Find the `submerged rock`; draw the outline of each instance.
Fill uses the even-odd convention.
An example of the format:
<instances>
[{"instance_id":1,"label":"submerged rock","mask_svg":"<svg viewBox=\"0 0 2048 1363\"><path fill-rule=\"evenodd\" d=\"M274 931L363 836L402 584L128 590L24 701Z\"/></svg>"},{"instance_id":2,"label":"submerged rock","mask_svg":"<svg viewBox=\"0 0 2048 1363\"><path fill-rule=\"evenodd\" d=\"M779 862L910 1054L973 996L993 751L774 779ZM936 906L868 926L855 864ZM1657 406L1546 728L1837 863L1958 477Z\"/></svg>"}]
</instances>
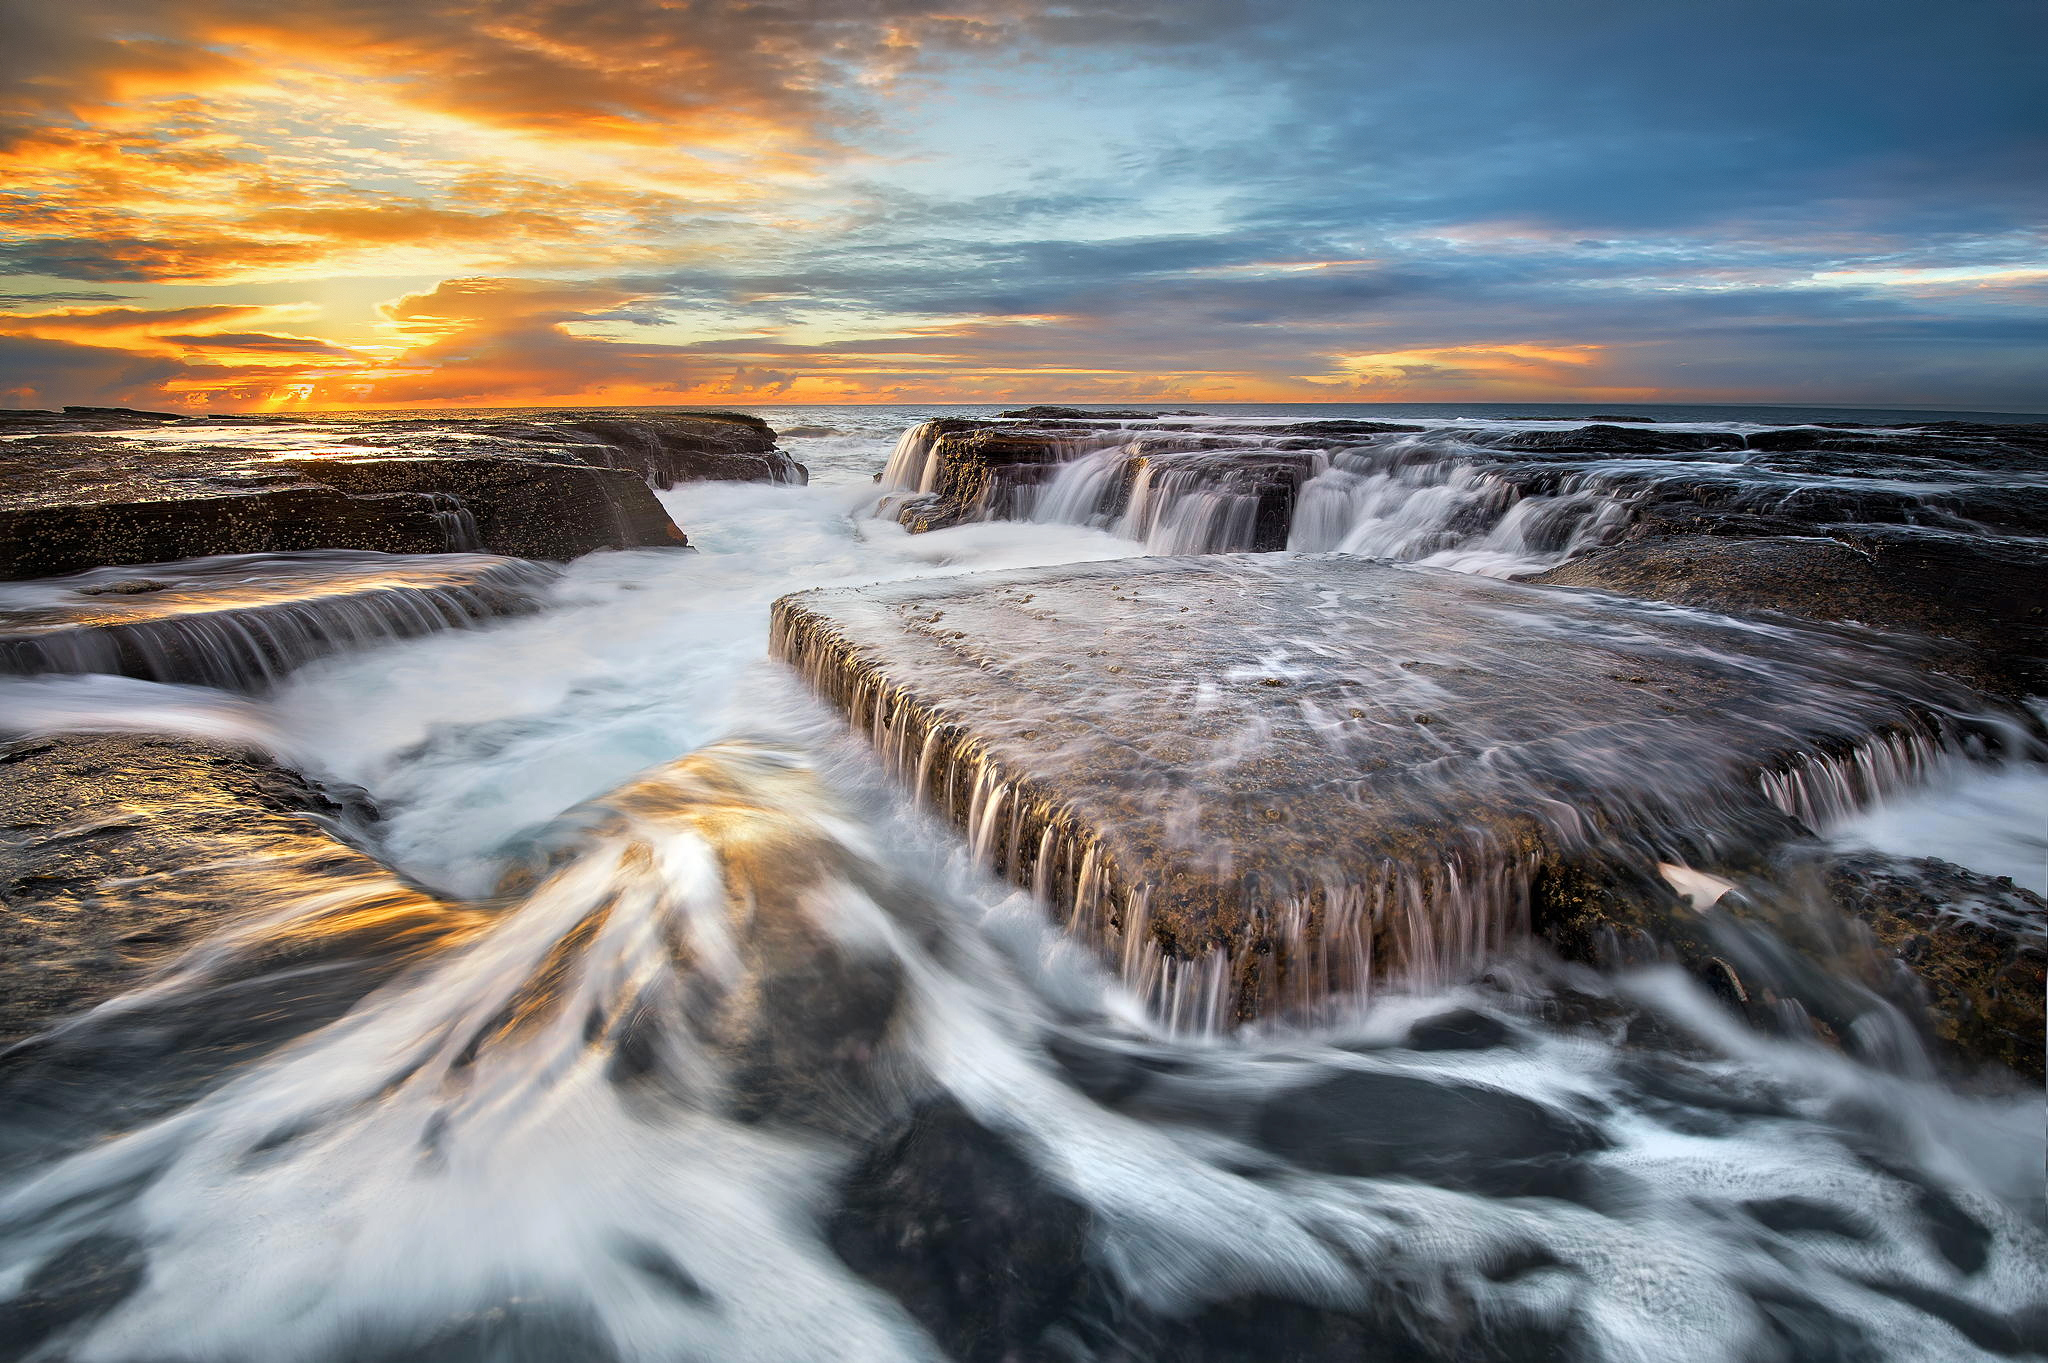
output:
<instances>
[{"instance_id":1,"label":"submerged rock","mask_svg":"<svg viewBox=\"0 0 2048 1363\"><path fill-rule=\"evenodd\" d=\"M1787 838L1817 790L1850 803L1907 778L1941 746L2024 741L2027 721L1924 671L1921 659L1848 634L1772 629L1450 573L1401 569L1338 555L1134 560L799 594L777 603L772 642L1004 876L1036 890L1172 1020L1192 1027L1309 1008L1382 974L1447 979L1523 932L1532 877L1592 846L1621 846L1651 884L1657 864L1712 865Z\"/></svg>"},{"instance_id":2,"label":"submerged rock","mask_svg":"<svg viewBox=\"0 0 2048 1363\"><path fill-rule=\"evenodd\" d=\"M849 1267L896 1299L959 1363L997 1363L1017 1357L1039 1357L1048 1330L1074 1309L1087 1275L1088 1210L1042 1177L1011 1141L978 1122L951 1099L929 1102L878 1141L847 1176L825 1231L830 1245Z\"/></svg>"},{"instance_id":3,"label":"submerged rock","mask_svg":"<svg viewBox=\"0 0 2048 1363\"><path fill-rule=\"evenodd\" d=\"M231 689L258 687L315 658L345 648L409 637L537 608L556 571L546 564L475 554L408 556L334 550L291 555L239 555L142 566L148 577L133 577L133 567L99 569L70 577L0 586L0 673L94 672Z\"/></svg>"}]
</instances>

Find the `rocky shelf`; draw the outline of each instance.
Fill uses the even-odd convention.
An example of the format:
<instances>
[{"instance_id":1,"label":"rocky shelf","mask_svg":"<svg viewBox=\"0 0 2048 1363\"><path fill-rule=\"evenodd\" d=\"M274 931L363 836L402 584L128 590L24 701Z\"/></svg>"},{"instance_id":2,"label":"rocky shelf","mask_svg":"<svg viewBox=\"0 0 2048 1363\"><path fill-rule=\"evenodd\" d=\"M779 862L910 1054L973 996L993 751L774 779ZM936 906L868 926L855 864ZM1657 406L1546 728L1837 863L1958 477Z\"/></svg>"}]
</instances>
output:
<instances>
[{"instance_id":1,"label":"rocky shelf","mask_svg":"<svg viewBox=\"0 0 2048 1363\"><path fill-rule=\"evenodd\" d=\"M2035 721L1927 672L1925 655L1854 631L1764 626L1618 599L1334 556L1221 555L1049 568L797 594L777 603L771 645L861 730L924 801L960 827L993 870L1038 894L1166 1016L1186 1026L1218 1027L1269 1014L1304 1014L1378 976L1451 979L1529 931L1553 928L1589 956L1602 949L1582 888L1597 847L1603 884L1670 921L1684 921L1694 872L1739 883L1821 818L1959 755L2041 750ZM1728 962L1730 948L1699 931L1696 955ZM1626 930L1633 909L1594 915Z\"/></svg>"},{"instance_id":2,"label":"rocky shelf","mask_svg":"<svg viewBox=\"0 0 2048 1363\"><path fill-rule=\"evenodd\" d=\"M69 577L0 585L0 673L109 673L159 681L244 690L259 688L304 663L335 651L451 629L537 608L559 572L545 563L480 554L390 555L366 551L318 550L284 555L229 555L172 563L100 568Z\"/></svg>"},{"instance_id":3,"label":"rocky shelf","mask_svg":"<svg viewBox=\"0 0 2048 1363\"><path fill-rule=\"evenodd\" d=\"M1074 418L1078 412L1034 408L1025 422L938 418L907 432L883 476L888 509L913 532L995 518L1094 525L1142 542L1154 553L1335 550L1738 612L1770 612L1949 641L1935 665L1976 684L2019 696L2048 690L2048 611L2035 584L2048 570L2048 427L1941 422L1908 429L1801 427L1741 432L1609 424L1475 429L1336 419L1277 424L1208 419L1132 424Z\"/></svg>"},{"instance_id":4,"label":"rocky shelf","mask_svg":"<svg viewBox=\"0 0 2048 1363\"><path fill-rule=\"evenodd\" d=\"M0 576L19 579L55 576L111 564L153 563L223 554L350 548L408 554L481 551L532 559L566 560L597 549L687 545L651 490L696 478L802 482L803 467L775 448L773 432L755 418L727 414L600 417L538 413L523 418L366 421L206 420L98 409L0 414Z\"/></svg>"},{"instance_id":5,"label":"rocky shelf","mask_svg":"<svg viewBox=\"0 0 2048 1363\"><path fill-rule=\"evenodd\" d=\"M65 734L0 744L0 817L10 832L0 848L0 884L8 911L0 916L7 987L0 991L0 1047L120 994L202 937L218 936L215 951L186 961L181 968L215 975L231 1006L261 1011L261 999L233 999L233 981L270 975L272 986L317 991L318 980L275 972L325 961L378 962L388 969L476 928L482 916L450 906L404 883L334 833L355 814L348 799L324 792L259 751L238 743L141 734ZM235 953L237 924L247 926L261 959ZM9 1076L32 1058L16 1053L0 1071ZM173 1038L155 1036L150 1047L178 1051ZM184 1025L204 1027L206 1019L187 1014ZM62 1045L61 1030L39 1044ZM146 1014L147 994L130 1001Z\"/></svg>"}]
</instances>

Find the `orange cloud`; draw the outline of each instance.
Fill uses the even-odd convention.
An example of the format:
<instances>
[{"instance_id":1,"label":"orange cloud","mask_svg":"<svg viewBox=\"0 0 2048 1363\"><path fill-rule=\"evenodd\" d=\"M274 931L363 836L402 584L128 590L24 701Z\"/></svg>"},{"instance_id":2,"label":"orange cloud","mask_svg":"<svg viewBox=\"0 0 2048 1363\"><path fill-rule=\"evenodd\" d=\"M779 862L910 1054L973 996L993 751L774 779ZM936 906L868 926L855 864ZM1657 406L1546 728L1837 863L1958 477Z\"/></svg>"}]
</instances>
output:
<instances>
[{"instance_id":1,"label":"orange cloud","mask_svg":"<svg viewBox=\"0 0 2048 1363\"><path fill-rule=\"evenodd\" d=\"M587 266L685 256L733 229L706 213L768 203L810 175L822 155L845 156L833 134L847 113L821 92L853 82L877 85L915 61L924 42L985 42L998 24L899 4L887 18L784 5L678 5L669 0L516 0L483 8L418 0L280 6L267 0L72 0L30 7L12 56L0 59L0 177L12 192L0 200L0 260L20 272L86 279L206 282L443 273L558 261L567 247Z\"/></svg>"}]
</instances>

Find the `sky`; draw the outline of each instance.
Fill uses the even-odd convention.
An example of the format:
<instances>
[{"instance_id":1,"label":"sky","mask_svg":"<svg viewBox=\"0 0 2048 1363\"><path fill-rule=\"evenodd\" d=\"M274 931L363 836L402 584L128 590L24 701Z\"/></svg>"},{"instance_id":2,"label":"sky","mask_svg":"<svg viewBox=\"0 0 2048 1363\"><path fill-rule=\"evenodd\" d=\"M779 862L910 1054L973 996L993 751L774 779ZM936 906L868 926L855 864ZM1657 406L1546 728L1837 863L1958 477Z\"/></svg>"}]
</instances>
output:
<instances>
[{"instance_id":1,"label":"sky","mask_svg":"<svg viewBox=\"0 0 2048 1363\"><path fill-rule=\"evenodd\" d=\"M183 411L567 405L991 402L1749 402L2048 412L2048 5L2038 0L1105 0L1067 6L983 0L0 0L0 405L114 404Z\"/></svg>"}]
</instances>

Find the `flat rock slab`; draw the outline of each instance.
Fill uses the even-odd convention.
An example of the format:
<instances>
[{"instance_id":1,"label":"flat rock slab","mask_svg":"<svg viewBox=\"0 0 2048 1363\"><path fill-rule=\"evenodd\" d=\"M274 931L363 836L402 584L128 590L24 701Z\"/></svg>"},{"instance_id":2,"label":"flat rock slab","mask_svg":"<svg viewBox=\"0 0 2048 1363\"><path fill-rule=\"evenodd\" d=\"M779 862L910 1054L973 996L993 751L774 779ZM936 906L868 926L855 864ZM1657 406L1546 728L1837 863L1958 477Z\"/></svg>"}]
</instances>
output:
<instances>
[{"instance_id":1,"label":"flat rock slab","mask_svg":"<svg viewBox=\"0 0 2048 1363\"><path fill-rule=\"evenodd\" d=\"M1950 745L2023 741L2024 719L1982 716L1991 702L1925 671L1923 659L1856 630L1762 625L1678 609L1346 557L1222 555L1125 561L801 593L777 603L773 643L1011 881L1034 888L1171 1020L1200 1027L1311 1007L1380 975L1452 977L1526 929L1531 877L1582 852L1628 849L1654 883L1656 863L1723 865L1799 831L1791 812L1862 798Z\"/></svg>"},{"instance_id":2,"label":"flat rock slab","mask_svg":"<svg viewBox=\"0 0 2048 1363\"><path fill-rule=\"evenodd\" d=\"M774 434L758 419L729 414L530 413L518 420L202 420L152 414L71 410L0 415L0 578L37 578L111 564L159 562L219 554L354 549L406 554L480 550L524 558L564 560L603 548L668 547L688 544L650 489L698 479L804 482L805 469L776 447Z\"/></svg>"},{"instance_id":3,"label":"flat rock slab","mask_svg":"<svg viewBox=\"0 0 2048 1363\"><path fill-rule=\"evenodd\" d=\"M365 551L328 550L294 554L229 555L170 563L104 568L61 578L0 585L0 673L113 673L157 681L242 689L265 684L306 661L344 648L415 636L536 608L558 571L546 564L481 554L391 555Z\"/></svg>"}]
</instances>

